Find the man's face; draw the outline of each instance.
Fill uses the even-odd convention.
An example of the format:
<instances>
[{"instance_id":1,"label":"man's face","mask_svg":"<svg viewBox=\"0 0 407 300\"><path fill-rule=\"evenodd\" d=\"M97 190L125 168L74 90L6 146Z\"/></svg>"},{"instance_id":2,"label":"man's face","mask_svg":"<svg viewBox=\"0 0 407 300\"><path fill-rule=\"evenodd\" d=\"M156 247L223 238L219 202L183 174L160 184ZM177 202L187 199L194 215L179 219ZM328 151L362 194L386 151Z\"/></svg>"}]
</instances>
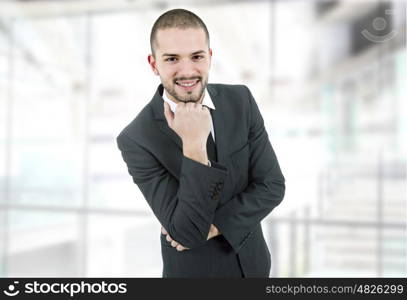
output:
<instances>
[{"instance_id":1,"label":"man's face","mask_svg":"<svg viewBox=\"0 0 407 300\"><path fill-rule=\"evenodd\" d=\"M208 81L209 71L211 62L212 50L208 48L208 44L204 30L200 28L189 28L185 29L171 28L170 29L158 30L155 43L155 58L151 55L148 56L148 61L154 73L160 76L161 82L168 93L169 98L175 102L187 102L191 101L200 103Z\"/></svg>"}]
</instances>

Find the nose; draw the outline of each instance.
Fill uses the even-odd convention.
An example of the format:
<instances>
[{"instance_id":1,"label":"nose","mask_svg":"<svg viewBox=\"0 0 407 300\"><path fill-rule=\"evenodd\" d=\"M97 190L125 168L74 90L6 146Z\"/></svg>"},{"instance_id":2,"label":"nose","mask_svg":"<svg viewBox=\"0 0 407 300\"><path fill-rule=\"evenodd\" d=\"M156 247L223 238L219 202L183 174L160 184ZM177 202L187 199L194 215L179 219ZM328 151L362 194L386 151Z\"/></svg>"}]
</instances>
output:
<instances>
[{"instance_id":1,"label":"nose","mask_svg":"<svg viewBox=\"0 0 407 300\"><path fill-rule=\"evenodd\" d=\"M193 62L189 59L184 59L179 62L178 67L177 73L177 77L185 78L189 78L197 76L198 74L196 67Z\"/></svg>"}]
</instances>

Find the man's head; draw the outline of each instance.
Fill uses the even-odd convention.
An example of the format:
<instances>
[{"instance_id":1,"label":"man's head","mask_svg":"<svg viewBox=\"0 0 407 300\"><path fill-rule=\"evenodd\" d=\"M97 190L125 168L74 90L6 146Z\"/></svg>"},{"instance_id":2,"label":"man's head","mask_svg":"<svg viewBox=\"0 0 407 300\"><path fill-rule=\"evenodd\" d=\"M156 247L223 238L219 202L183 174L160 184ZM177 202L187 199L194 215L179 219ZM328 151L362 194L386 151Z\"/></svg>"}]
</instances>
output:
<instances>
[{"instance_id":1,"label":"man's head","mask_svg":"<svg viewBox=\"0 0 407 300\"><path fill-rule=\"evenodd\" d=\"M148 61L154 73L160 76L161 81L170 98L176 102L200 102L208 81L212 52L209 45L209 33L203 21L197 16L191 12L183 9L175 9L166 12L157 19L153 26L150 37L150 44L152 53L148 57Z\"/></svg>"}]
</instances>

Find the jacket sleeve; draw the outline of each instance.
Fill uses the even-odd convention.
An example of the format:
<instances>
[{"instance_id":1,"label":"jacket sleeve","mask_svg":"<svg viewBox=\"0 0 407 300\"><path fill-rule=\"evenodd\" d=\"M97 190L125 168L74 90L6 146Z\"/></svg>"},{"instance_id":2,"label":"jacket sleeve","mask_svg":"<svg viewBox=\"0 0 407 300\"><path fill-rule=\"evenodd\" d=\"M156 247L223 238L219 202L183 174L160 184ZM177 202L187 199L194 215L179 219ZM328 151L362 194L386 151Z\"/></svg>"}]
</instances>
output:
<instances>
[{"instance_id":1,"label":"jacket sleeve","mask_svg":"<svg viewBox=\"0 0 407 300\"><path fill-rule=\"evenodd\" d=\"M265 129L263 119L256 103L248 88L246 87L250 101L249 130L249 152L250 150L248 185L242 192L235 195L216 211L213 223L224 236L236 253L237 253L252 232L258 225L283 199L285 192L285 180Z\"/></svg>"},{"instance_id":2,"label":"jacket sleeve","mask_svg":"<svg viewBox=\"0 0 407 300\"><path fill-rule=\"evenodd\" d=\"M174 240L191 249L205 244L219 200L218 196L228 171L223 165L213 162L212 168L187 157L183 156L179 181L157 160L153 154L123 133L116 139L123 158L127 165L128 171L144 196L156 217Z\"/></svg>"}]
</instances>

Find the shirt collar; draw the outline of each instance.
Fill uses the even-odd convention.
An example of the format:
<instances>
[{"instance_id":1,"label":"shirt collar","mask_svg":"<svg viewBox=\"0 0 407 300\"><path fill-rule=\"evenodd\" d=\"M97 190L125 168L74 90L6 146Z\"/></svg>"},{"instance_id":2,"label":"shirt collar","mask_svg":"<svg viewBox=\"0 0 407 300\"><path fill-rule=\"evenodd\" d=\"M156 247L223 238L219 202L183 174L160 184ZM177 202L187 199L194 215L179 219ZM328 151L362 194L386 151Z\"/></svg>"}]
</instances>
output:
<instances>
[{"instance_id":1,"label":"shirt collar","mask_svg":"<svg viewBox=\"0 0 407 300\"><path fill-rule=\"evenodd\" d=\"M211 109L215 110L216 109L212 100L206 88L205 87L204 96L204 97L201 104L206 106ZM165 92L165 89L163 89L163 94L162 96L163 100L169 104L172 112L175 113L177 105L178 104L168 98Z\"/></svg>"}]
</instances>

